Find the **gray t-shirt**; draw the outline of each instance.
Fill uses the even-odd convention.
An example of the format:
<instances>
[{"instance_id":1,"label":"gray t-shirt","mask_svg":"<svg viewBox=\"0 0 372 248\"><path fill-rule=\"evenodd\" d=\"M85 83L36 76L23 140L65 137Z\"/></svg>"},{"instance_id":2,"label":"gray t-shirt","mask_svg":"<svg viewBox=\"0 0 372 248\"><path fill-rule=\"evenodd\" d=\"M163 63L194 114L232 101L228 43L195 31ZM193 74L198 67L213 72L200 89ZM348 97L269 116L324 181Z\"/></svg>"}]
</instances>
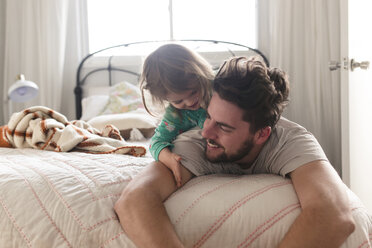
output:
<instances>
[{"instance_id":1,"label":"gray t-shirt","mask_svg":"<svg viewBox=\"0 0 372 248\"><path fill-rule=\"evenodd\" d=\"M174 142L174 148L171 150L182 157L181 163L190 171L197 176L212 174L260 174L264 173L269 174L276 174L284 176L301 166L312 161L323 160L328 161L326 155L315 137L303 127L282 117L278 122L276 126L272 131L271 135L253 164L247 169L242 169L237 163L226 163L222 162L216 163L212 163L207 160L205 156L205 150L206 144L201 135L201 129L196 128L179 135Z\"/></svg>"}]
</instances>

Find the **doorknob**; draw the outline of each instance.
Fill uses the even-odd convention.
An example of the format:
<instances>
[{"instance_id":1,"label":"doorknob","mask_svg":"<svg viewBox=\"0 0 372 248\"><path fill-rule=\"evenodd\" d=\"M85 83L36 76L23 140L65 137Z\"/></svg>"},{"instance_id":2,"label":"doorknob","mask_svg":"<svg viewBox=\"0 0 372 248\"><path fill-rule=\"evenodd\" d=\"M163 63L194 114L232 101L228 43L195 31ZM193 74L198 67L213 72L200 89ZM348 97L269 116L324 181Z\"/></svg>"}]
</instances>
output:
<instances>
[{"instance_id":1,"label":"doorknob","mask_svg":"<svg viewBox=\"0 0 372 248\"><path fill-rule=\"evenodd\" d=\"M354 71L354 69L359 67L360 68L364 70L367 70L369 67L370 62L368 61L357 62L353 59L351 59L350 66L351 71Z\"/></svg>"}]
</instances>

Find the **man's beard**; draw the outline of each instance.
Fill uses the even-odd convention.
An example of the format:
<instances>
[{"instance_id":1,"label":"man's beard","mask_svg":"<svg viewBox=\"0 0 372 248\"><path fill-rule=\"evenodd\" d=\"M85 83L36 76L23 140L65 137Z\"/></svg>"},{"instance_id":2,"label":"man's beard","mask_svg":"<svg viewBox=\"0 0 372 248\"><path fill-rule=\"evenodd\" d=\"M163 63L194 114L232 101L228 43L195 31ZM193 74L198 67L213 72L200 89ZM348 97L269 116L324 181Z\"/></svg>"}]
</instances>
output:
<instances>
[{"instance_id":1,"label":"man's beard","mask_svg":"<svg viewBox=\"0 0 372 248\"><path fill-rule=\"evenodd\" d=\"M208 149L206 146L205 153L206 157L209 161L213 163L222 162L235 162L240 160L244 157L249 154L253 147L253 143L252 138L251 139L247 139L238 150L238 151L234 153L229 155L225 153L225 151L219 155L215 157L212 157L208 156L207 149Z\"/></svg>"}]
</instances>

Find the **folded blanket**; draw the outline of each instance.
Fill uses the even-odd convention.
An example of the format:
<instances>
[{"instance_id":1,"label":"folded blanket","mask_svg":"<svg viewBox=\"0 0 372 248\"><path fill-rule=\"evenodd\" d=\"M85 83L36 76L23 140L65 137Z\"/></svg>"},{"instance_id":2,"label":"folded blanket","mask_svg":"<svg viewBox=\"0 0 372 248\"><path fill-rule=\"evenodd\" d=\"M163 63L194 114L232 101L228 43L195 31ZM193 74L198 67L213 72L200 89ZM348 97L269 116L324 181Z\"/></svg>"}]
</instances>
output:
<instances>
[{"instance_id":1,"label":"folded blanket","mask_svg":"<svg viewBox=\"0 0 372 248\"><path fill-rule=\"evenodd\" d=\"M0 127L0 147L33 148L43 150L48 150L61 152L76 151L92 153L110 153L127 154L135 156L143 156L146 152L146 147L129 145L120 135L119 129L109 124L101 131L94 128L86 122L80 120L69 122L65 116L46 107L40 106L34 106L12 115L8 125Z\"/></svg>"}]
</instances>

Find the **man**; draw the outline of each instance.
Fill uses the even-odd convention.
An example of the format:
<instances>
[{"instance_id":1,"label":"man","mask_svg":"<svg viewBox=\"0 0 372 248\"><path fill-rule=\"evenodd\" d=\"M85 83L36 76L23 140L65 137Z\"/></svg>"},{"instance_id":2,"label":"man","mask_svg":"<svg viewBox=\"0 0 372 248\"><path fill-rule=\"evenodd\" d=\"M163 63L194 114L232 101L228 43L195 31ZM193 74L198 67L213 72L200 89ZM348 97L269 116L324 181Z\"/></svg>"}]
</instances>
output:
<instances>
[{"instance_id":1,"label":"man","mask_svg":"<svg viewBox=\"0 0 372 248\"><path fill-rule=\"evenodd\" d=\"M175 141L173 151L182 156L182 180L184 184L194 176L215 173L272 173L290 177L302 208L301 213L294 222L278 247L339 247L354 230L354 222L346 195L345 186L327 159L316 139L302 127L280 116L288 100L289 86L286 75L280 70L267 68L263 63L255 59L240 58L229 59L221 68L214 81L213 88L214 92L207 111L207 116L202 133L204 140L199 137L197 129L187 132ZM170 221L163 204L164 200L177 189L172 173L160 163L153 163L132 180L124 190L115 207L124 230L138 247L183 247Z\"/></svg>"}]
</instances>

